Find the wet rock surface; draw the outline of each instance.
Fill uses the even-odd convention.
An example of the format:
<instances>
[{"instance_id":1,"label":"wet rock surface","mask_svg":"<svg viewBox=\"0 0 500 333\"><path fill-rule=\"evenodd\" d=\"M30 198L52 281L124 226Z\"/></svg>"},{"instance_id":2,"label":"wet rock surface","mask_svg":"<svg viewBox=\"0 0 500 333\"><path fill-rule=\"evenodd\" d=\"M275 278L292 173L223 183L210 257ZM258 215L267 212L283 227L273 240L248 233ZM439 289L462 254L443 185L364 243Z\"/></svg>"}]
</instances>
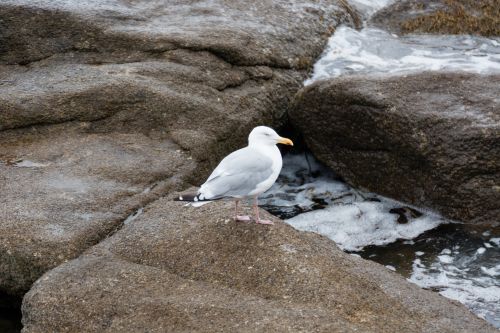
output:
<instances>
[{"instance_id":1,"label":"wet rock surface","mask_svg":"<svg viewBox=\"0 0 500 333\"><path fill-rule=\"evenodd\" d=\"M407 0L405 1L399 1L381 10L374 15L370 21L374 25L385 28L397 33L428 33L451 34L474 34L486 36L496 36L500 35L500 8L498 0L488 0L484 1L464 0L459 1L453 0Z\"/></svg>"},{"instance_id":2,"label":"wet rock surface","mask_svg":"<svg viewBox=\"0 0 500 333\"><path fill-rule=\"evenodd\" d=\"M10 293L21 294L46 270L74 257L116 229L132 211L181 184L186 172L193 168L193 160L168 140L157 140L139 133L89 133L86 124L64 124L28 131L14 130L0 133L2 151L0 169L0 184L3 194L0 216L0 266L1 270L0 285Z\"/></svg>"},{"instance_id":3,"label":"wet rock surface","mask_svg":"<svg viewBox=\"0 0 500 333\"><path fill-rule=\"evenodd\" d=\"M194 51L208 51L235 65L264 65L274 67L306 69L321 51L324 41L340 21L353 19L348 12L353 13L344 1L258 1L250 3L243 1L195 1L181 2L170 0L132 2L120 0L52 1L7 0L2 3L1 11L5 30L2 34L3 48L2 61L8 63L26 64L59 54L70 53L76 51L106 53L125 59L135 59L133 51L155 54L178 49L186 49ZM15 34L20 30L24 31L21 36Z\"/></svg>"},{"instance_id":4,"label":"wet rock surface","mask_svg":"<svg viewBox=\"0 0 500 333\"><path fill-rule=\"evenodd\" d=\"M494 224L498 222L500 192L498 186L500 158L500 110L498 97L499 75L483 76L471 74L424 73L394 77L350 76L318 82L303 89L297 96L297 103L290 116L293 124L303 132L308 145L318 158L332 168L350 183L390 197L422 206L433 208L450 218L468 222Z\"/></svg>"},{"instance_id":5,"label":"wet rock surface","mask_svg":"<svg viewBox=\"0 0 500 333\"><path fill-rule=\"evenodd\" d=\"M37 281L23 301L24 332L68 331L111 332L136 330L161 331L316 331L369 332L392 331L427 332L496 332L493 328L470 313L461 305L407 283L403 278L381 266L342 252L330 240L316 234L300 232L270 216L276 222L272 227L251 223L237 223L228 218L232 212L232 204L220 202L197 208L187 207L166 197L147 206L142 214L112 236L89 250L82 256L50 271Z\"/></svg>"},{"instance_id":6,"label":"wet rock surface","mask_svg":"<svg viewBox=\"0 0 500 333\"><path fill-rule=\"evenodd\" d=\"M0 205L0 290L20 296L44 272L76 256L120 227L125 218L141 206L189 183L201 181L223 155L245 144L247 134L257 123L278 126L284 122L286 109L313 61L321 53L328 36L337 24L353 21L344 2L328 1L259 2L227 1L111 1L3 1L0 5L0 185L4 199Z\"/></svg>"}]
</instances>

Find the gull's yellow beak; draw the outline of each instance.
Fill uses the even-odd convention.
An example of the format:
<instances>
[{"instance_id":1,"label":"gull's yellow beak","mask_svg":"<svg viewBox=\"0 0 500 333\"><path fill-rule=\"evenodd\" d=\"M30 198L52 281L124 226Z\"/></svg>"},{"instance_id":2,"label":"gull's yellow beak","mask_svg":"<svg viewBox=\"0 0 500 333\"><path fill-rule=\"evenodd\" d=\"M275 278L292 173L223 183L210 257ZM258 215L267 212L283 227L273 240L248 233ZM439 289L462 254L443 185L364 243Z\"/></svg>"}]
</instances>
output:
<instances>
[{"instance_id":1,"label":"gull's yellow beak","mask_svg":"<svg viewBox=\"0 0 500 333\"><path fill-rule=\"evenodd\" d=\"M291 139L281 137L278 141L278 143L288 145L293 146L293 144L292 140L289 140Z\"/></svg>"}]
</instances>

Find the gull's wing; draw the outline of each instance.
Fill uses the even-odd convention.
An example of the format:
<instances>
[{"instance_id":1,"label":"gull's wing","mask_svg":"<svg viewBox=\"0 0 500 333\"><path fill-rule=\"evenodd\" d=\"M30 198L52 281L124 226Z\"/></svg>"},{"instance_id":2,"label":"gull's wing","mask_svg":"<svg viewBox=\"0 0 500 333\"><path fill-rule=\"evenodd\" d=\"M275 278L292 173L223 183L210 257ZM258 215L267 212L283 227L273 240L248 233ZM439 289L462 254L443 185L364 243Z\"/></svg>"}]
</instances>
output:
<instances>
[{"instance_id":1,"label":"gull's wing","mask_svg":"<svg viewBox=\"0 0 500 333\"><path fill-rule=\"evenodd\" d=\"M200 200L219 199L225 197L244 197L257 188L257 185L270 177L273 172L272 167L272 159L249 147L245 147L232 153L223 159L199 190Z\"/></svg>"}]
</instances>

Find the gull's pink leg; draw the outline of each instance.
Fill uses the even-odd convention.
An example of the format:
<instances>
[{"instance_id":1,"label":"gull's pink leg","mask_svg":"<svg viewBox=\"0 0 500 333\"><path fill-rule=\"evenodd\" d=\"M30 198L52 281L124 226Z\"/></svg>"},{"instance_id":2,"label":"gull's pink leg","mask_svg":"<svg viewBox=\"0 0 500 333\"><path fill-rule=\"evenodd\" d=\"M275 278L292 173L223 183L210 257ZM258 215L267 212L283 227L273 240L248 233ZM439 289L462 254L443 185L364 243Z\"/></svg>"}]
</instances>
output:
<instances>
[{"instance_id":1,"label":"gull's pink leg","mask_svg":"<svg viewBox=\"0 0 500 333\"><path fill-rule=\"evenodd\" d=\"M251 220L250 216L243 215L243 216L238 215L238 206L239 200L235 200L235 214L234 218L237 222L238 221L246 222Z\"/></svg>"},{"instance_id":2,"label":"gull's pink leg","mask_svg":"<svg viewBox=\"0 0 500 333\"><path fill-rule=\"evenodd\" d=\"M255 222L258 224L262 224L271 225L273 224L273 222L269 220L261 220L259 216L258 200L256 195L254 198L254 209L256 218Z\"/></svg>"}]
</instances>

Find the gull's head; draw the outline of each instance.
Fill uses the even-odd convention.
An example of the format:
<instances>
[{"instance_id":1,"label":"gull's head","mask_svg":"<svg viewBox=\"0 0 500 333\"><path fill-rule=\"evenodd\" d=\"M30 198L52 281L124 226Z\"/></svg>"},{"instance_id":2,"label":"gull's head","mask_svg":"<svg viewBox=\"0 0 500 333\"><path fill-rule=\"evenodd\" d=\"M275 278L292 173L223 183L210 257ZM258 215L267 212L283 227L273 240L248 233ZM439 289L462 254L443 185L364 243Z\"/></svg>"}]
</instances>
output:
<instances>
[{"instance_id":1,"label":"gull's head","mask_svg":"<svg viewBox=\"0 0 500 333\"><path fill-rule=\"evenodd\" d=\"M275 145L279 143L293 146L293 142L290 139L279 136L273 129L265 126L258 126L253 129L250 134L248 138L249 145L256 145L254 144L263 145L271 145L269 146Z\"/></svg>"}]
</instances>

